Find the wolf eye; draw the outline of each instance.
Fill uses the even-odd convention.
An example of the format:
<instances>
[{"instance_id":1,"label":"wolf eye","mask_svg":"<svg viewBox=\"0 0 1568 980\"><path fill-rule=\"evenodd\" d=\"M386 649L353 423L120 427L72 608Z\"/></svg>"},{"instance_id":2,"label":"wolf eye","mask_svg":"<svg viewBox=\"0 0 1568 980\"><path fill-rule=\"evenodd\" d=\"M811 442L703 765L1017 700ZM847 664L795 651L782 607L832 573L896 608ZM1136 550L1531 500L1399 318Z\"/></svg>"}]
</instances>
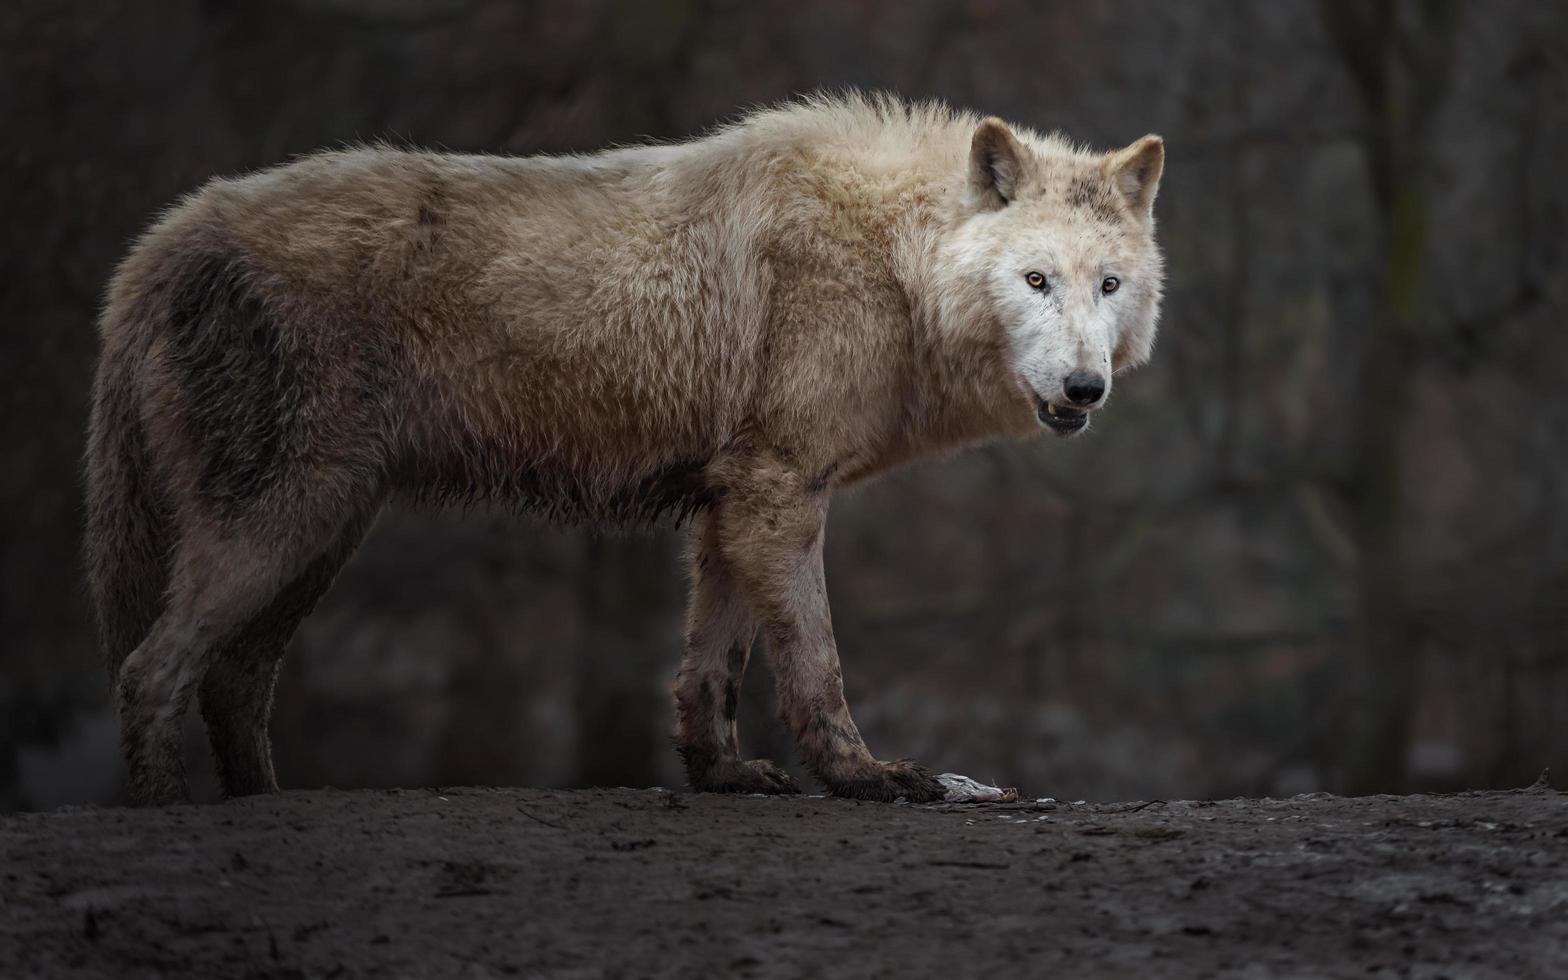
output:
<instances>
[{"instance_id":1,"label":"wolf eye","mask_svg":"<svg viewBox=\"0 0 1568 980\"><path fill-rule=\"evenodd\" d=\"M1119 288L1120 282L1117 277L1106 277L1102 282L1101 287L1103 294L1109 294L1113 293Z\"/></svg>"},{"instance_id":2,"label":"wolf eye","mask_svg":"<svg viewBox=\"0 0 1568 980\"><path fill-rule=\"evenodd\" d=\"M1043 289L1046 285L1046 277L1042 274L1036 271L1030 271L1025 277L1027 284L1032 288L1038 290Z\"/></svg>"}]
</instances>

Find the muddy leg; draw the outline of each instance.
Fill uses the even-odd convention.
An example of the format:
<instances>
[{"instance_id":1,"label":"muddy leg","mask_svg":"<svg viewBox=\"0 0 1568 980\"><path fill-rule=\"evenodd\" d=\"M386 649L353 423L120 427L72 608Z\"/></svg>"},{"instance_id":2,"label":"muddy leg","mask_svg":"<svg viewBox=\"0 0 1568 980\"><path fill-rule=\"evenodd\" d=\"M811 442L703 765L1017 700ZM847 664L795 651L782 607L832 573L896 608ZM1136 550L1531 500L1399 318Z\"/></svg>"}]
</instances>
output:
<instances>
[{"instance_id":1,"label":"muddy leg","mask_svg":"<svg viewBox=\"0 0 1568 980\"><path fill-rule=\"evenodd\" d=\"M881 762L872 757L850 715L843 693L842 675L831 624L822 563L826 497L801 474L774 460L756 462L731 490L718 511L720 545L767 630L770 659L776 678L780 714L796 739L804 762L834 795L872 800L926 802L942 799L946 790L933 774L909 761Z\"/></svg>"},{"instance_id":2,"label":"muddy leg","mask_svg":"<svg viewBox=\"0 0 1568 980\"><path fill-rule=\"evenodd\" d=\"M363 538L366 522L347 529L333 547L316 558L231 640L215 651L200 683L199 706L208 735L224 796L228 797L274 792L278 789L272 762L268 728L278 667L290 637L328 589L336 575Z\"/></svg>"},{"instance_id":3,"label":"muddy leg","mask_svg":"<svg viewBox=\"0 0 1568 980\"><path fill-rule=\"evenodd\" d=\"M756 629L755 620L718 545L712 515L700 515L694 523L689 546L690 585L685 650L676 681L677 724L676 739L692 788L697 791L752 793L799 793L795 780L768 760L742 760L739 751L736 715L739 692Z\"/></svg>"}]
</instances>

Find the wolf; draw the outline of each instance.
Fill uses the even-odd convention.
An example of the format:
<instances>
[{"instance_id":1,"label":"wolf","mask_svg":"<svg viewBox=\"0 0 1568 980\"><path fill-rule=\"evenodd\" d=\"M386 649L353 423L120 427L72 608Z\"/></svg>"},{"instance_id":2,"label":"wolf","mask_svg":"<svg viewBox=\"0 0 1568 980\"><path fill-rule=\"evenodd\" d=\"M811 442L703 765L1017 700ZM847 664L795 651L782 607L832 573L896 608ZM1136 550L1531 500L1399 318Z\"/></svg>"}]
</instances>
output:
<instances>
[{"instance_id":1,"label":"wolf","mask_svg":"<svg viewBox=\"0 0 1568 980\"><path fill-rule=\"evenodd\" d=\"M1164 275L1153 211L1165 150L1154 134L1109 153L939 104L853 94L811 97L751 113L698 139L571 156L448 155L374 145L320 153L272 170L208 183L158 219L124 259L107 289L86 453L87 563L134 802L156 805L186 798L178 741L181 719L194 695L227 796L277 790L266 729L283 648L388 502L496 501L566 521L625 526L673 514L689 523L689 600L683 656L674 686L678 748L693 790L775 794L799 791L781 767L742 755L735 732L738 692L756 634L764 632L781 715L809 772L840 797L921 802L943 798L945 784L913 761L874 758L849 714L823 581L824 525L832 493L918 459L1001 438L1080 434L1110 394L1113 376L1151 356Z\"/></svg>"}]
</instances>

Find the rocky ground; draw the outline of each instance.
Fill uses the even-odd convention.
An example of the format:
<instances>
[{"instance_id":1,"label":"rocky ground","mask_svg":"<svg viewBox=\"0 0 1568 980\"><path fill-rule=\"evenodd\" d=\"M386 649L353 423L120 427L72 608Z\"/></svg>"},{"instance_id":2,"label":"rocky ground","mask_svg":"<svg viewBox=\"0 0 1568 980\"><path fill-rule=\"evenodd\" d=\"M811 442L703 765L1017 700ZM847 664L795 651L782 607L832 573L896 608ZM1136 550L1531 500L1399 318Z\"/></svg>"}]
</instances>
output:
<instances>
[{"instance_id":1,"label":"rocky ground","mask_svg":"<svg viewBox=\"0 0 1568 980\"><path fill-rule=\"evenodd\" d=\"M1079 804L1056 802L924 807L866 804L819 798L735 798L635 790L564 792L527 790L323 791L156 810L78 809L0 817L0 977L411 977L972 976L1003 971L1025 976L1568 977L1568 796L1540 785L1524 791L1443 796Z\"/></svg>"}]
</instances>

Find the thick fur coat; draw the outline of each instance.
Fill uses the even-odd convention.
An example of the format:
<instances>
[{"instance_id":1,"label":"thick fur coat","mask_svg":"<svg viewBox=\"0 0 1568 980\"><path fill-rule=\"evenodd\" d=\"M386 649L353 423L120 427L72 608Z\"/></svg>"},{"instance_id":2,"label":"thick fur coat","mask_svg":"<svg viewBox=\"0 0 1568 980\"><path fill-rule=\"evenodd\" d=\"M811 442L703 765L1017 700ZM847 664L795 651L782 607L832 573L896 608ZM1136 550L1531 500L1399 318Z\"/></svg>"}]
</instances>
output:
<instances>
[{"instance_id":1,"label":"thick fur coat","mask_svg":"<svg viewBox=\"0 0 1568 980\"><path fill-rule=\"evenodd\" d=\"M857 96L808 100L754 114L698 140L563 157L458 156L374 147L323 153L271 171L207 184L160 219L125 260L108 291L87 458L89 571L120 714L133 796L148 803L182 797L177 720L196 694L227 793L275 789L266 728L277 664L287 641L387 501L495 500L571 520L618 524L673 513L693 518L687 650L676 685L680 746L695 789L791 792L793 783L769 762L741 758L733 724L737 689L757 628L767 629L782 713L810 769L836 794L933 800L942 787L918 765L875 761L848 716L822 581L822 531L830 492L907 461L993 438L1080 430L1106 397L1113 372L1145 360L1152 346L1162 275L1151 210L1164 156L1157 136L1107 155L935 105Z\"/></svg>"}]
</instances>

